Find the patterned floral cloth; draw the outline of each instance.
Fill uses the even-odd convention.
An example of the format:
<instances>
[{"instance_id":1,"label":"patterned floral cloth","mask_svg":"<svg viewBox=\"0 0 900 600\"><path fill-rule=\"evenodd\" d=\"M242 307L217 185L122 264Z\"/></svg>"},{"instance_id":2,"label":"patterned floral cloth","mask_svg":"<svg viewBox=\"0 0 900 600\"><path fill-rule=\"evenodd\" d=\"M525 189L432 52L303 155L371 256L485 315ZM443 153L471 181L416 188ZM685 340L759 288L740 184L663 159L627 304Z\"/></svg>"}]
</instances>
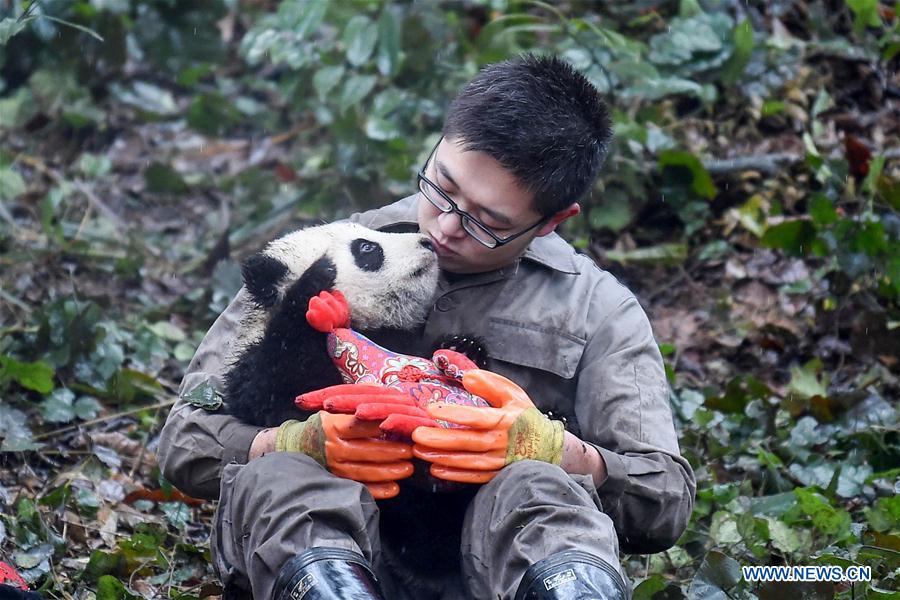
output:
<instances>
[{"instance_id":1,"label":"patterned floral cloth","mask_svg":"<svg viewBox=\"0 0 900 600\"><path fill-rule=\"evenodd\" d=\"M452 351L440 350L435 353L434 360L393 352L378 345L361 334L346 328L338 328L328 335L327 342L328 352L339 371L345 383L358 383L382 385L405 391L412 396L420 407L436 402L473 406L489 406L484 399L465 390L461 383L462 372L467 368L477 368L463 356ZM452 424L440 422L442 426L448 427Z\"/></svg>"}]
</instances>

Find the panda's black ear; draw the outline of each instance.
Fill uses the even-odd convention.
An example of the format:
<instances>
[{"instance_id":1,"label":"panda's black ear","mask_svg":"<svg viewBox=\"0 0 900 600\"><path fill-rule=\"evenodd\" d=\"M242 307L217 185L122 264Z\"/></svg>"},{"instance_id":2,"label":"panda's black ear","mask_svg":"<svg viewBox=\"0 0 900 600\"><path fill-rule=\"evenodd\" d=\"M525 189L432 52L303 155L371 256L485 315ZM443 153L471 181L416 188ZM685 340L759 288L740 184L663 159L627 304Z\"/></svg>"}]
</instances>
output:
<instances>
[{"instance_id":1,"label":"panda's black ear","mask_svg":"<svg viewBox=\"0 0 900 600\"><path fill-rule=\"evenodd\" d=\"M244 261L242 265L242 273L244 284L254 301L261 307L270 308L278 302L278 285L288 272L287 266L279 260L258 252Z\"/></svg>"}]
</instances>

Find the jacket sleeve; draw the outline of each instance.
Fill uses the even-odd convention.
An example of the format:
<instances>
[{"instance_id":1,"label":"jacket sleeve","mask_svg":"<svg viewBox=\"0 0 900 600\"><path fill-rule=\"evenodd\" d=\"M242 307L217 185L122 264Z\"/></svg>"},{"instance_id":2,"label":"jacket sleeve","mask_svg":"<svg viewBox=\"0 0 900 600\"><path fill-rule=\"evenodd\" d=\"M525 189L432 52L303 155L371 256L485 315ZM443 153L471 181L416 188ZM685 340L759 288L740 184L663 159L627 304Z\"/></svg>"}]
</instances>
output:
<instances>
[{"instance_id":1,"label":"jacket sleeve","mask_svg":"<svg viewBox=\"0 0 900 600\"><path fill-rule=\"evenodd\" d=\"M680 454L670 407L668 388L661 357L647 317L635 298L630 294L605 314L588 340L579 368L575 408L583 439L597 448L606 464L608 477L597 489L604 510L613 520L623 551L634 553L656 553L671 547L685 530L692 512L696 484L691 466Z\"/></svg>"},{"instance_id":2,"label":"jacket sleeve","mask_svg":"<svg viewBox=\"0 0 900 600\"><path fill-rule=\"evenodd\" d=\"M245 293L242 289L209 330L188 367L179 391L179 398L171 410L161 433L158 455L161 471L166 479L186 494L205 499L218 499L220 489L220 476L222 468L231 462L246 463L251 443L258 432L264 428L247 424L226 413L222 407L212 410L195 406L185 400L184 395L203 383L207 383L220 394L223 389L223 377L243 311Z\"/></svg>"}]
</instances>

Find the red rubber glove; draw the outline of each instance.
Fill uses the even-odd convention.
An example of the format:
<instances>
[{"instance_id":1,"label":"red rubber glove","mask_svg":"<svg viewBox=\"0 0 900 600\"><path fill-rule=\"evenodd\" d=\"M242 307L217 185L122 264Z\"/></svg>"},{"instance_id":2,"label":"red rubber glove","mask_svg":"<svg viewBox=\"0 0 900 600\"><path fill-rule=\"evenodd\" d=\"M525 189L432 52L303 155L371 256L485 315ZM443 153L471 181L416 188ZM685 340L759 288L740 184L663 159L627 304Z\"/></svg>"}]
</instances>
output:
<instances>
[{"instance_id":1,"label":"red rubber glove","mask_svg":"<svg viewBox=\"0 0 900 600\"><path fill-rule=\"evenodd\" d=\"M329 333L338 328L346 328L350 326L349 305L341 292L335 291L323 291L310 299L306 316L308 323L316 330L323 333Z\"/></svg>"},{"instance_id":2,"label":"red rubber glove","mask_svg":"<svg viewBox=\"0 0 900 600\"><path fill-rule=\"evenodd\" d=\"M413 432L413 456L432 463L430 471L435 478L466 483L484 483L493 478L504 466L519 460L532 459L560 465L564 444L564 428L562 422L549 420L533 404L523 389L503 376L484 370L473 370L464 373L462 381L465 388L489 402L493 407L475 407L436 403L428 406L427 411L433 418L465 426L461 428L420 427Z\"/></svg>"}]
</instances>

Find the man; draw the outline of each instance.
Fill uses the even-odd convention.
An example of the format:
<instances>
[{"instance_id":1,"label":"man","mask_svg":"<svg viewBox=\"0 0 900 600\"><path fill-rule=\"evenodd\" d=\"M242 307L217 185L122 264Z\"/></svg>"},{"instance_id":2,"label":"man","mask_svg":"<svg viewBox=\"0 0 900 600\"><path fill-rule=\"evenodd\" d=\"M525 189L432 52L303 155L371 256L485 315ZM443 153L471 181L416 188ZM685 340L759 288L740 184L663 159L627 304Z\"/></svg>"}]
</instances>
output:
<instances>
[{"instance_id":1,"label":"man","mask_svg":"<svg viewBox=\"0 0 900 600\"><path fill-rule=\"evenodd\" d=\"M451 104L440 139L419 175L419 193L389 206L351 217L353 221L384 230L418 230L430 236L442 268L439 289L423 332L431 340L447 333L473 332L484 337L490 357L491 372L473 384L497 406L497 422L476 433L476 444L421 428L414 433L416 456L434 462L433 473L449 480L487 480L473 496L462 524L460 572L433 592L441 598L625 598L630 594L618 558L619 550L649 553L669 548L688 525L696 485L689 464L679 455L661 358L644 311L628 290L553 233L559 224L581 212L577 202L591 187L601 167L611 135L608 112L595 88L568 64L556 58L525 56L486 67ZM213 535L215 565L224 582L250 589L257 598L378 598L371 574L377 571L386 599L425 597L406 589L389 567L393 559L379 538L379 509L367 488L355 481L335 477L302 452L276 452L280 449L303 450L284 443L285 427L261 431L224 414L207 412L179 399L164 427L159 458L165 477L193 496L220 499ZM239 296L208 332L181 385L184 392L207 380L217 388L241 307ZM510 440L524 434L527 448L478 446L485 438ZM528 410L532 402L550 418Z\"/></svg>"}]
</instances>

